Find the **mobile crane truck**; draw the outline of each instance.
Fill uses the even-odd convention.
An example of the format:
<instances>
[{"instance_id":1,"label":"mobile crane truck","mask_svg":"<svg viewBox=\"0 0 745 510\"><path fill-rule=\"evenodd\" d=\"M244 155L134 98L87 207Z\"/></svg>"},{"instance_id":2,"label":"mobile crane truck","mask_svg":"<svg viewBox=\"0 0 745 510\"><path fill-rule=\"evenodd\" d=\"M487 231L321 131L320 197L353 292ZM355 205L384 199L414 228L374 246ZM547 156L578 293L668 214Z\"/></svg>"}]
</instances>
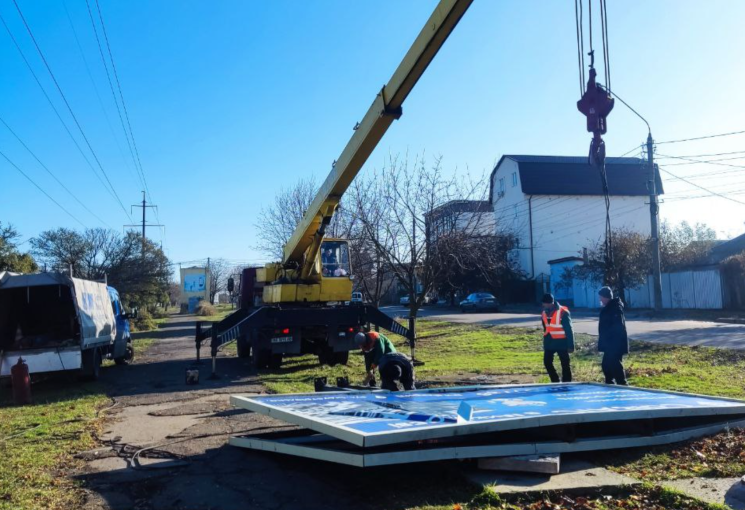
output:
<instances>
[{"instance_id":1,"label":"mobile crane truck","mask_svg":"<svg viewBox=\"0 0 745 510\"><path fill-rule=\"evenodd\" d=\"M291 237L284 247L282 260L245 271L241 284L244 289L260 289L262 299L242 299L241 309L204 330L198 322L196 335L197 355L203 340L210 338L214 374L216 354L221 347L230 342L236 341L239 357L250 357L255 368L280 368L284 355L315 353L323 364L347 364L349 350L355 348L354 337L367 323L375 325L414 341L412 332L373 306L352 302L353 276L347 239L326 239L325 231L333 217L342 196L392 123L402 116L402 104L473 0L441 0L389 81L380 91L362 120L355 125L353 135L338 158Z\"/></svg>"}]
</instances>

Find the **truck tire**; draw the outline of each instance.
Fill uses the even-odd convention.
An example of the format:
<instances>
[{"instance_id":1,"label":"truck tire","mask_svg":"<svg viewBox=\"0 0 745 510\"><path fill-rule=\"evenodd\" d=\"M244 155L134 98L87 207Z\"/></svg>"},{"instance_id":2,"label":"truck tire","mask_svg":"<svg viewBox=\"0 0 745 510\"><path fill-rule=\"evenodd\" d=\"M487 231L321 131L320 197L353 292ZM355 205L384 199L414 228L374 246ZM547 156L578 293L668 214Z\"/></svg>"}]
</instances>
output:
<instances>
[{"instance_id":1,"label":"truck tire","mask_svg":"<svg viewBox=\"0 0 745 510\"><path fill-rule=\"evenodd\" d=\"M268 365L268 369L269 368L273 370L277 370L280 369L283 361L283 354L276 354L272 353L270 357Z\"/></svg>"},{"instance_id":2,"label":"truck tire","mask_svg":"<svg viewBox=\"0 0 745 510\"><path fill-rule=\"evenodd\" d=\"M332 366L333 360L332 361L333 356L333 352L331 352L328 348L324 348L317 354L320 365L327 365Z\"/></svg>"},{"instance_id":3,"label":"truck tire","mask_svg":"<svg viewBox=\"0 0 745 510\"><path fill-rule=\"evenodd\" d=\"M130 364L134 359L134 351L133 346L131 340L127 342L124 356L118 358L114 358L115 364L120 366Z\"/></svg>"},{"instance_id":4,"label":"truck tire","mask_svg":"<svg viewBox=\"0 0 745 510\"><path fill-rule=\"evenodd\" d=\"M251 350L251 357L252 365L257 369L261 369L268 368L271 361L272 353L270 349L261 349L254 347Z\"/></svg>"},{"instance_id":5,"label":"truck tire","mask_svg":"<svg viewBox=\"0 0 745 510\"><path fill-rule=\"evenodd\" d=\"M332 366L339 364L344 365L348 364L349 355L349 351L344 351L342 352L334 352L332 355L333 359L332 362Z\"/></svg>"},{"instance_id":6,"label":"truck tire","mask_svg":"<svg viewBox=\"0 0 745 510\"><path fill-rule=\"evenodd\" d=\"M98 380L100 373L100 369L102 360L99 348L83 350L81 354L82 359L81 378L86 381L93 381Z\"/></svg>"},{"instance_id":7,"label":"truck tire","mask_svg":"<svg viewBox=\"0 0 745 510\"><path fill-rule=\"evenodd\" d=\"M239 358L249 358L251 354L251 344L246 336L247 335L241 335L236 339L237 350L237 354Z\"/></svg>"}]
</instances>

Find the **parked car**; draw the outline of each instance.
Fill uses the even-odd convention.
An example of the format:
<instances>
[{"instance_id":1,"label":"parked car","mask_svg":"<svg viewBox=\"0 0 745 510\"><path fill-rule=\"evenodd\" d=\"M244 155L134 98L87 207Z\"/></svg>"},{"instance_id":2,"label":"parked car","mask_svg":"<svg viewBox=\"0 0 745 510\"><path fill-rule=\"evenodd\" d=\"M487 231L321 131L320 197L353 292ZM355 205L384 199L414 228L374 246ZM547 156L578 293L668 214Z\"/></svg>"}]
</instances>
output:
<instances>
[{"instance_id":1,"label":"parked car","mask_svg":"<svg viewBox=\"0 0 745 510\"><path fill-rule=\"evenodd\" d=\"M427 296L426 294L423 305L432 305L437 304L439 300L437 296L431 295L428 294Z\"/></svg>"},{"instance_id":2,"label":"parked car","mask_svg":"<svg viewBox=\"0 0 745 510\"><path fill-rule=\"evenodd\" d=\"M353 292L351 296L350 304L351 303L353 303L362 304L364 301L362 292Z\"/></svg>"},{"instance_id":3,"label":"parked car","mask_svg":"<svg viewBox=\"0 0 745 510\"><path fill-rule=\"evenodd\" d=\"M460 303L460 308L462 312L473 311L492 311L496 312L499 311L499 304L497 299L492 294L484 293L473 293Z\"/></svg>"},{"instance_id":4,"label":"parked car","mask_svg":"<svg viewBox=\"0 0 745 510\"><path fill-rule=\"evenodd\" d=\"M410 304L410 300L409 296L402 296L399 301L400 305L407 306Z\"/></svg>"}]
</instances>

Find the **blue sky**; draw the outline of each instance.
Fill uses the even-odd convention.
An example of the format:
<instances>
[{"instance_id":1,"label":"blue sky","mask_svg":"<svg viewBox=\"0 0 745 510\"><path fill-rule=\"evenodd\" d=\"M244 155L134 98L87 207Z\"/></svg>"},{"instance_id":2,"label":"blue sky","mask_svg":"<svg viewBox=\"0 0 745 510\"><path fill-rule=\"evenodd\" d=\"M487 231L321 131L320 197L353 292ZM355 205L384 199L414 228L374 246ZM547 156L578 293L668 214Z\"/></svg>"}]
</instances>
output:
<instances>
[{"instance_id":1,"label":"blue sky","mask_svg":"<svg viewBox=\"0 0 745 510\"><path fill-rule=\"evenodd\" d=\"M175 262L217 257L244 262L266 259L256 249L257 215L277 191L311 175L322 181L380 87L386 82L437 3L433 0L405 1L127 1L99 0L146 179L166 232L150 231ZM591 139L575 106L579 94L573 1L476 0L406 102L403 117L392 126L364 170L382 166L389 153L441 155L448 171L488 172L503 153L584 155ZM647 118L658 141L745 130L745 70L740 62L745 43L745 1L654 1L608 0L612 88ZM84 0L17 0L60 85L126 209L141 200L141 190L108 85ZM84 224L122 229L130 220L93 174L49 106L5 31L0 26L0 59L4 66L0 87L0 116L102 222L92 216L47 175L4 126L0 125L0 150ZM79 225L0 158L0 221L14 224L26 240L46 229ZM745 205L719 197L693 198L707 193L665 175L667 198L661 209L664 219L707 222L725 237L745 232ZM669 166L668 171L745 203L745 170L721 164L745 165L745 159L726 160L722 163ZM0 0L0 11L77 141L87 150L23 26L12 0ZM646 127L619 103L609 118L608 154L621 155L646 140ZM745 151L745 134L658 147L658 155L679 156ZM89 77L65 9L69 13L93 79ZM684 160L660 159L661 163L688 163Z\"/></svg>"}]
</instances>

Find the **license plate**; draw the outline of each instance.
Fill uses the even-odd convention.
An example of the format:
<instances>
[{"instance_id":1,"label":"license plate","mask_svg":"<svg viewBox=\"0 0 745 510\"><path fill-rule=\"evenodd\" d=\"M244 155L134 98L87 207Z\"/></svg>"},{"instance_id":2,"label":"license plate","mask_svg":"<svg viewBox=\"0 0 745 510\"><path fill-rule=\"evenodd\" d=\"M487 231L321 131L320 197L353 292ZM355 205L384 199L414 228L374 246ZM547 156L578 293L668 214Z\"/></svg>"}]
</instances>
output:
<instances>
[{"instance_id":1,"label":"license plate","mask_svg":"<svg viewBox=\"0 0 745 510\"><path fill-rule=\"evenodd\" d=\"M283 337L276 337L271 339L271 343L289 343L293 342L293 337L291 336L287 336Z\"/></svg>"}]
</instances>

